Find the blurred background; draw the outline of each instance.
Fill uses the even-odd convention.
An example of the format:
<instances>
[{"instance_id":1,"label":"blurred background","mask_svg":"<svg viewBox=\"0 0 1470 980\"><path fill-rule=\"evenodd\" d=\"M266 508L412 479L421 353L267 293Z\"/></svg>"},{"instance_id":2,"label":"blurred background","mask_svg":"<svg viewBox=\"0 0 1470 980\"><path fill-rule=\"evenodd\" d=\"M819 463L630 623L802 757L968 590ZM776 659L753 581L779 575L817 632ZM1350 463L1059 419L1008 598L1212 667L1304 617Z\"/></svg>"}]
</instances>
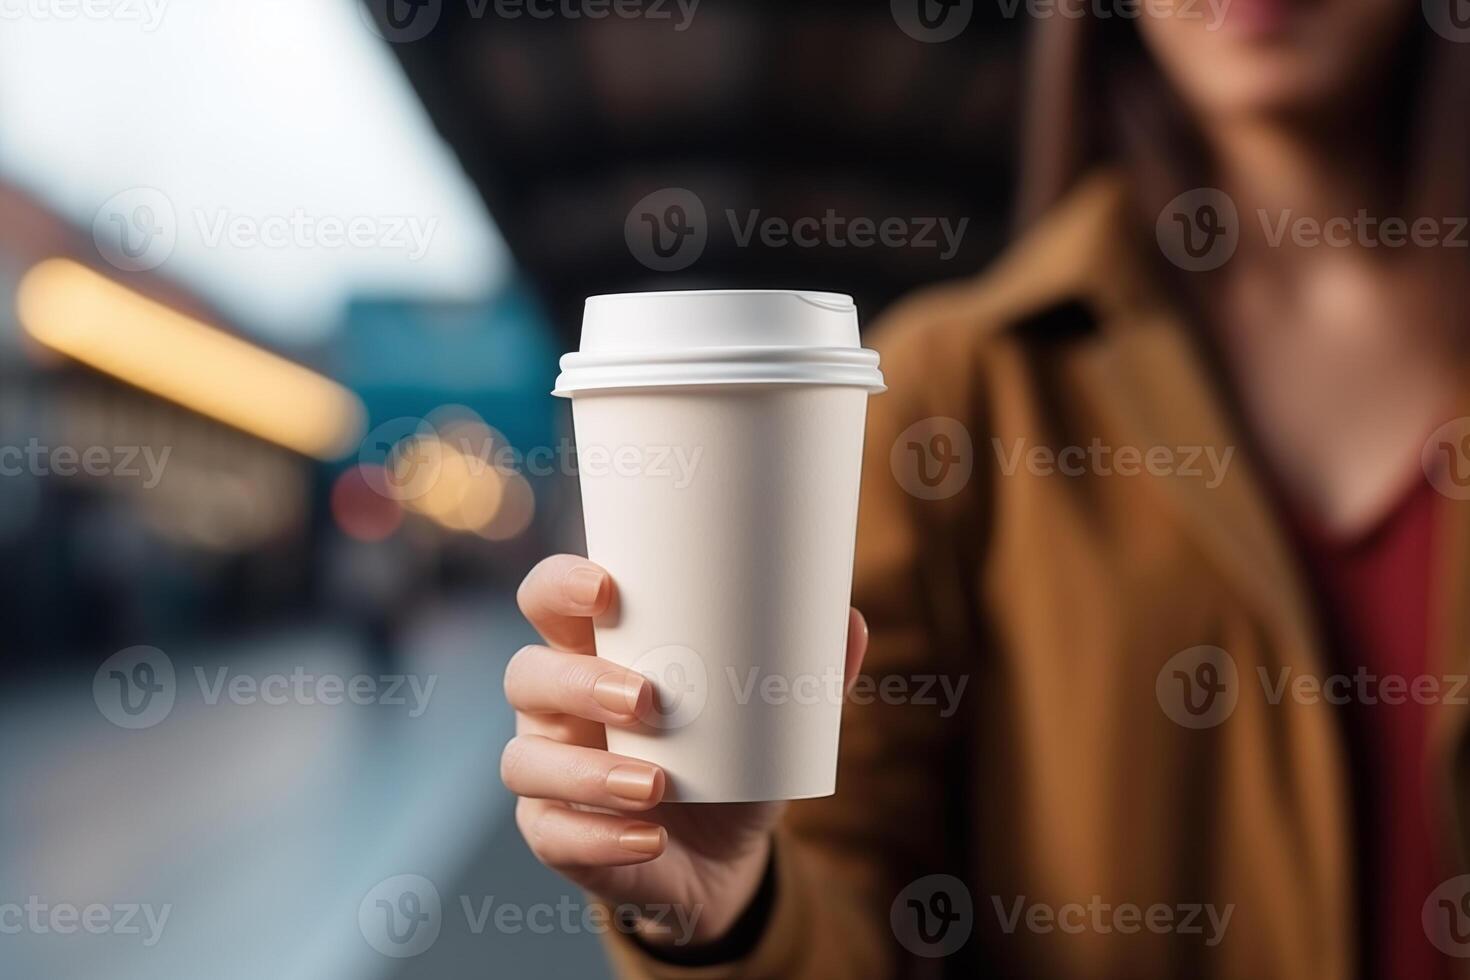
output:
<instances>
[{"instance_id":1,"label":"blurred background","mask_svg":"<svg viewBox=\"0 0 1470 980\"><path fill-rule=\"evenodd\" d=\"M27 0L0 9L0 629L0 747L0 976L23 978L601 977L607 971L580 894L535 863L520 840L496 767L513 722L499 689L505 660L531 638L514 608L514 585L542 554L582 547L568 414L549 394L559 354L576 346L581 300L597 292L713 286L780 286L853 293L866 322L914 286L972 273L1000 247L1008 225L1024 25L1003 6L961 4L962 30L934 28L918 3L503 0ZM381 934L386 907L432 924L407 946ZM430 906L402 904L404 874ZM903 220L906 235L867 234L890 218Z\"/></svg>"}]
</instances>

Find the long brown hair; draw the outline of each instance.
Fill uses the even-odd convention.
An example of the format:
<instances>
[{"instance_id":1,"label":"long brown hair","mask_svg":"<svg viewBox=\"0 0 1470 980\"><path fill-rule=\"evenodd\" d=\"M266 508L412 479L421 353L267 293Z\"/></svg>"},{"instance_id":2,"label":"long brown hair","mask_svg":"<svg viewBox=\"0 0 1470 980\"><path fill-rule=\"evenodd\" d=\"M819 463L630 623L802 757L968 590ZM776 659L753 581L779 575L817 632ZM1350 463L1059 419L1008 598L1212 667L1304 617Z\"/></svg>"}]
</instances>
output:
<instances>
[{"instance_id":1,"label":"long brown hair","mask_svg":"<svg viewBox=\"0 0 1470 980\"><path fill-rule=\"evenodd\" d=\"M1032 38L1026 118L1024 122L1017 219L1023 229L1053 205L1087 172L1105 164L1119 167L1129 180L1141 220L1150 224L1165 203L1186 189L1213 185L1209 157L1188 110L1145 49L1134 18L1102 17L1078 10L1076 16L1055 16L1038 20ZM1388 188L1390 200L1408 216L1446 217L1465 214L1470 202L1470 45L1452 42L1432 30L1416 5L1416 25L1407 29L1380 92L1377 128L1364 136L1376 140L1396 186ZM1449 261L1464 263L1463 254Z\"/></svg>"}]
</instances>

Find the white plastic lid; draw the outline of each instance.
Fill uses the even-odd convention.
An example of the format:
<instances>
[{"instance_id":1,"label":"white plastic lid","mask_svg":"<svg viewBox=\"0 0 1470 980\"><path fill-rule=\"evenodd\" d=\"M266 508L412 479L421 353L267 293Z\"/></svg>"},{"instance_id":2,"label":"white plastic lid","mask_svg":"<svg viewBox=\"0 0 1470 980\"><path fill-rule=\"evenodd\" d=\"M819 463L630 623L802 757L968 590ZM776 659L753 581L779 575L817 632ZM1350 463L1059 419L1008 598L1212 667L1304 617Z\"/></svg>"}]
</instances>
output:
<instances>
[{"instance_id":1,"label":"white plastic lid","mask_svg":"<svg viewBox=\"0 0 1470 980\"><path fill-rule=\"evenodd\" d=\"M562 357L554 394L562 397L608 389L717 384L764 384L781 383L856 386L874 393L885 390L877 352L860 347L856 308L850 296L834 293L788 290L691 290L600 295L586 299L580 349Z\"/></svg>"}]
</instances>

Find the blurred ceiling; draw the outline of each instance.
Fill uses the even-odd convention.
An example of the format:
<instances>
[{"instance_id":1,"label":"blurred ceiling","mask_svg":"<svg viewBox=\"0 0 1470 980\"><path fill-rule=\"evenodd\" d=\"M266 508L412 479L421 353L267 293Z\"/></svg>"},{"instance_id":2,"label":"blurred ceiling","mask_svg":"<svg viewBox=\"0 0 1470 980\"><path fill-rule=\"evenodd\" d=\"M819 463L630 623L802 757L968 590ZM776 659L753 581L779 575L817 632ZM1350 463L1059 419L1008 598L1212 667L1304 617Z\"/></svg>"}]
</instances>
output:
<instances>
[{"instance_id":1,"label":"blurred ceiling","mask_svg":"<svg viewBox=\"0 0 1470 980\"><path fill-rule=\"evenodd\" d=\"M703 0L689 14L671 0L631 0L634 16L611 14L619 5L545 0L390 0L399 18L419 10L413 21L385 21L385 0L365 0L365 6L489 206L515 257L546 301L565 345L574 344L583 296L608 291L719 286L829 289L854 294L867 320L896 297L924 283L971 274L999 247L1009 219L1021 50L1021 24L975 4L966 29L942 44L919 41L897 23L904 0L861 5L824 2L759 3ZM667 187L691 190L706 211L707 243L688 268L660 273L639 262L625 237L625 223L640 200ZM753 221L829 217L901 220L918 232L926 220L968 221L955 250L934 230L935 245L863 246L829 235L811 248L744 236Z\"/></svg>"}]
</instances>

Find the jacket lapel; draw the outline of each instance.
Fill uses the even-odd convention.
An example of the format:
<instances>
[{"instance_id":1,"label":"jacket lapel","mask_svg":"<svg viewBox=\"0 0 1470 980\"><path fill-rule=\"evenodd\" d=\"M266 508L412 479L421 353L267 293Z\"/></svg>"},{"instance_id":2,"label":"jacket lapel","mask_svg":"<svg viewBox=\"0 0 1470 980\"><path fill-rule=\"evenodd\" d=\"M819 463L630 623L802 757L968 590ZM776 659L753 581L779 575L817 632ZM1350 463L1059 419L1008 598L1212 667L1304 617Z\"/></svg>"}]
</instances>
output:
<instances>
[{"instance_id":1,"label":"jacket lapel","mask_svg":"<svg viewBox=\"0 0 1470 980\"><path fill-rule=\"evenodd\" d=\"M1207 447L1218 454L1232 453L1222 484L1210 488L1204 480L1164 476L1150 481L1226 577L1274 623L1287 649L1310 660L1301 666L1319 674L1320 659L1305 586L1270 503L1272 499L1226 410L1200 349L1161 290L1149 262L1128 234L1135 227L1123 179L1106 171L1089 180L1049 226L1030 236L1034 247L1014 257L1013 264L1033 272L1009 277L1027 302L1027 288L1050 304L1069 297L1084 301L1093 310L1103 340L1092 349L1094 381L1106 395L1097 400L1104 410L1118 412L1117 426L1142 446Z\"/></svg>"},{"instance_id":2,"label":"jacket lapel","mask_svg":"<svg viewBox=\"0 0 1470 980\"><path fill-rule=\"evenodd\" d=\"M1214 380L1184 329L1170 314L1160 312L1113 332L1102 349L1109 362L1113 399L1126 431L1134 432L1143 446L1201 447L1229 461L1220 484L1211 488L1206 480L1166 476L1149 481L1223 574L1274 624L1284 649L1307 657L1314 672L1318 669L1316 632L1310 614L1311 604L1297 566L1271 506L1267 486L1214 390Z\"/></svg>"}]
</instances>

